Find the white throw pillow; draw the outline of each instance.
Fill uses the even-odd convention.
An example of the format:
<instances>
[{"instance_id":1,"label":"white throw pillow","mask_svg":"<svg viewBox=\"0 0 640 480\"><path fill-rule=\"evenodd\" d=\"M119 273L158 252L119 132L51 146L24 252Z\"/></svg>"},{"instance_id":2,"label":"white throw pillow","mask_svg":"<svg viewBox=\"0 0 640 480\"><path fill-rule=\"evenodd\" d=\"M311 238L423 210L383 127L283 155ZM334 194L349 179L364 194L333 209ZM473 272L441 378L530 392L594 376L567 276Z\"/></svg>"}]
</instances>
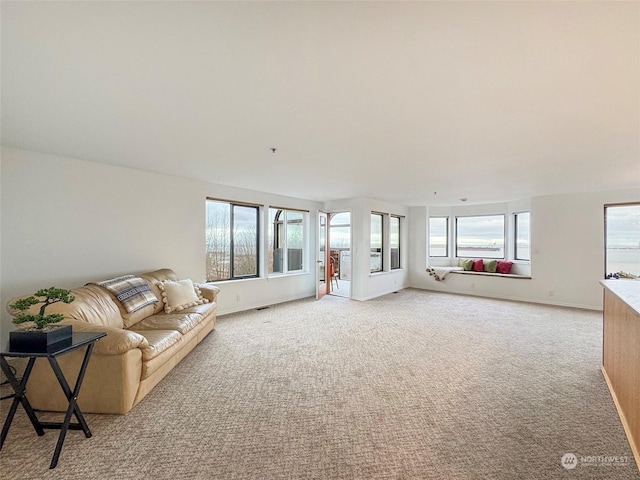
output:
<instances>
[{"instance_id":1,"label":"white throw pillow","mask_svg":"<svg viewBox=\"0 0 640 480\"><path fill-rule=\"evenodd\" d=\"M182 310L187 308L205 303L208 303L208 299L203 298L199 288L189 279L177 281L164 281L157 284L162 293L162 297L165 312L169 313Z\"/></svg>"}]
</instances>

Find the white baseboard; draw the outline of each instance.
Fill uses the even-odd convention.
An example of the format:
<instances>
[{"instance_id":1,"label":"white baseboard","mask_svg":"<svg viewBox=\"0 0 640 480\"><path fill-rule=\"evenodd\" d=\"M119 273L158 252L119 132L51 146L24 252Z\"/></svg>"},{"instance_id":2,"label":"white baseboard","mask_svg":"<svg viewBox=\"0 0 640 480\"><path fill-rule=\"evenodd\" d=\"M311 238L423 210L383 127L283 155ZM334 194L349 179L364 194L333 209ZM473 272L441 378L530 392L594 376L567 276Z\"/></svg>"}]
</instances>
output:
<instances>
[{"instance_id":1,"label":"white baseboard","mask_svg":"<svg viewBox=\"0 0 640 480\"><path fill-rule=\"evenodd\" d=\"M552 301L544 301L535 299L504 295L496 295L478 294L470 293L469 291L449 290L432 289L419 287L411 287L413 288L441 293L448 293L485 298L489 298L514 301L528 303L532 303L565 307L583 309L595 311L602 311L602 308L589 305L575 304L566 302Z\"/></svg>"},{"instance_id":2,"label":"white baseboard","mask_svg":"<svg viewBox=\"0 0 640 480\"><path fill-rule=\"evenodd\" d=\"M248 305L243 305L236 308L226 309L222 310L218 310L217 317L234 313L251 310L259 308L263 308L279 304L302 299L307 298L313 297L313 295L307 295L305 294L303 295L294 296L280 299L274 302L267 302L259 303Z\"/></svg>"}]
</instances>

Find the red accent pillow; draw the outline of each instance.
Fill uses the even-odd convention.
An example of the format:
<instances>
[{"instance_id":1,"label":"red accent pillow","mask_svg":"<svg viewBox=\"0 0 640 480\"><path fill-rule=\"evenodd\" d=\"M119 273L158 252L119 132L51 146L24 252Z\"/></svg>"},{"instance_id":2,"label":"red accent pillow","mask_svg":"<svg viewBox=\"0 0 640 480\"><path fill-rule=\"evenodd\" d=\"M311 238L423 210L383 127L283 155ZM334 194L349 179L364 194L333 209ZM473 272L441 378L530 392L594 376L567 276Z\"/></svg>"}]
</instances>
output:
<instances>
[{"instance_id":1,"label":"red accent pillow","mask_svg":"<svg viewBox=\"0 0 640 480\"><path fill-rule=\"evenodd\" d=\"M511 271L511 267L512 269L513 262L507 261L498 261L497 263L497 267L496 271L499 273L504 274L509 274Z\"/></svg>"},{"instance_id":2,"label":"red accent pillow","mask_svg":"<svg viewBox=\"0 0 640 480\"><path fill-rule=\"evenodd\" d=\"M473 271L480 272L482 272L484 269L484 263L482 259L475 259L477 260L473 260Z\"/></svg>"}]
</instances>

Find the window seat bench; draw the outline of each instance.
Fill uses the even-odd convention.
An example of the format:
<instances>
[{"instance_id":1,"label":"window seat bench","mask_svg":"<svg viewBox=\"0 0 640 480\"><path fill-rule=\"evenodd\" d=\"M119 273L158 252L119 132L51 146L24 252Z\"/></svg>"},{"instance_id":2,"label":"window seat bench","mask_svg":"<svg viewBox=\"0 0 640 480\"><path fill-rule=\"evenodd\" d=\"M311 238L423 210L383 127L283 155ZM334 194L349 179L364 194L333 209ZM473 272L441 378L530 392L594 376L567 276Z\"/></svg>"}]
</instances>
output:
<instances>
[{"instance_id":1,"label":"window seat bench","mask_svg":"<svg viewBox=\"0 0 640 480\"><path fill-rule=\"evenodd\" d=\"M533 278L530 275L512 274L493 273L489 272L466 271L464 270L455 270L449 273L457 274L474 275L490 276L501 277L511 278L524 279L529 279Z\"/></svg>"}]
</instances>

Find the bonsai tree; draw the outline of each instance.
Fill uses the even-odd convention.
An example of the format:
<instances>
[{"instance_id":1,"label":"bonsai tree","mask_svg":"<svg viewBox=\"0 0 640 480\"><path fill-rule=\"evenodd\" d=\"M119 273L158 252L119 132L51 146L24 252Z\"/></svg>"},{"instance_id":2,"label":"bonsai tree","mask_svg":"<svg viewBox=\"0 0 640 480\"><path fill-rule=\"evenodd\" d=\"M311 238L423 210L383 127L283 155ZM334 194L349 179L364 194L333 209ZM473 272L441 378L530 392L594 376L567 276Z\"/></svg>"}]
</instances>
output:
<instances>
[{"instance_id":1,"label":"bonsai tree","mask_svg":"<svg viewBox=\"0 0 640 480\"><path fill-rule=\"evenodd\" d=\"M64 315L57 313L45 315L45 309L50 305L59 302L70 303L76 299L68 290L51 287L46 289L40 289L32 296L18 300L9 306L13 309L21 312L13 320L13 324L21 324L25 322L33 322L36 329L41 330L50 324L57 323L63 320ZM38 314L30 314L25 312L31 308L29 307L42 303Z\"/></svg>"}]
</instances>

